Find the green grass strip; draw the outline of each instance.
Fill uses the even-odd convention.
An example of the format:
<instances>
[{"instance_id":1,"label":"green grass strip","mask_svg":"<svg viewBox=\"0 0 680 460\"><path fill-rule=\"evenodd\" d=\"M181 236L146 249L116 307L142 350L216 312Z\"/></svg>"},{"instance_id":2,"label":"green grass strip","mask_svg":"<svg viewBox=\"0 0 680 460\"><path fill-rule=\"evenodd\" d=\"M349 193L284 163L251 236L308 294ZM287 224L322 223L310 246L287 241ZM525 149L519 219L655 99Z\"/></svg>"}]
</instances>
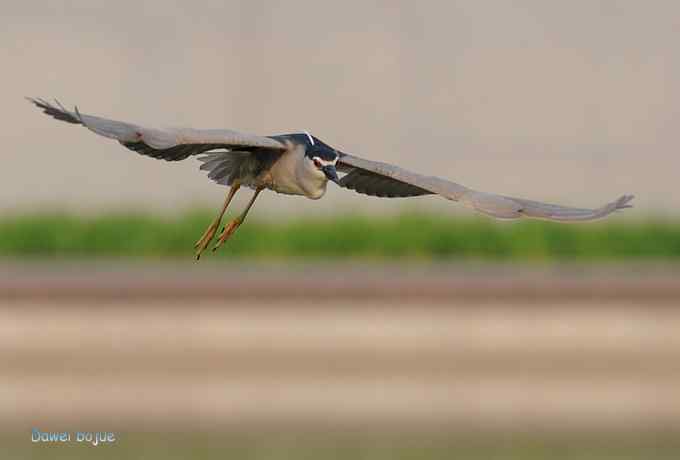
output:
<instances>
[{"instance_id":1,"label":"green grass strip","mask_svg":"<svg viewBox=\"0 0 680 460\"><path fill-rule=\"evenodd\" d=\"M214 255L219 258L280 259L375 259L379 260L402 259L447 260L472 259L502 261L605 260L640 259L680 259L680 222L658 218L631 222L613 219L595 223L568 225L537 221L501 222L481 217L456 217L409 213L397 216L369 217L358 215L345 215L328 218L308 217L280 222L265 222L250 218L226 245ZM193 244L213 218L211 212L192 212L174 217L142 214L105 214L85 217L72 214L0 216L0 258L192 258Z\"/></svg>"}]
</instances>

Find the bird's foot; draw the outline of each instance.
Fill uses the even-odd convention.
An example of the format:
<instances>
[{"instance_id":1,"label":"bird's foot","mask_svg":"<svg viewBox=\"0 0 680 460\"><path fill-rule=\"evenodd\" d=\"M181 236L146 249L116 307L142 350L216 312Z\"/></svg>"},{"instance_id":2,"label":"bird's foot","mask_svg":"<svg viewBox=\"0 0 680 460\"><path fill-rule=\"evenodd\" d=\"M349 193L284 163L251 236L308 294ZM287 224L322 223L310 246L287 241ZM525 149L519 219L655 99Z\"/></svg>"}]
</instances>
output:
<instances>
[{"instance_id":1,"label":"bird's foot","mask_svg":"<svg viewBox=\"0 0 680 460\"><path fill-rule=\"evenodd\" d=\"M219 221L214 221L206 230L199 240L195 243L196 253L196 260L200 259L202 252L207 248L209 244L213 239L216 232L219 227Z\"/></svg>"},{"instance_id":2,"label":"bird's foot","mask_svg":"<svg viewBox=\"0 0 680 460\"><path fill-rule=\"evenodd\" d=\"M241 220L237 218L231 221L228 225L224 227L215 246L212 249L213 252L222 246L235 232L241 224Z\"/></svg>"}]
</instances>

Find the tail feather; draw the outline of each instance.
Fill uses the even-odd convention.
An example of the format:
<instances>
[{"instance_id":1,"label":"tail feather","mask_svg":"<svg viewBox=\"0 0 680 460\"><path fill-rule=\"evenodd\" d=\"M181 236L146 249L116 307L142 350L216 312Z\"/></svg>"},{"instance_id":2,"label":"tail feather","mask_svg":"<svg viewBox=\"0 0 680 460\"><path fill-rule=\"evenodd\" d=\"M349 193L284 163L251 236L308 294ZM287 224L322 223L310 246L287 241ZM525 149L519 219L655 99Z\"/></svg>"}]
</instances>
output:
<instances>
[{"instance_id":1,"label":"tail feather","mask_svg":"<svg viewBox=\"0 0 680 460\"><path fill-rule=\"evenodd\" d=\"M243 175L243 168L246 162L251 156L251 152L235 151L220 151L216 152L212 152L197 158L203 163L199 168L208 172L208 177L218 184L225 185L231 185L233 181L239 178Z\"/></svg>"}]
</instances>

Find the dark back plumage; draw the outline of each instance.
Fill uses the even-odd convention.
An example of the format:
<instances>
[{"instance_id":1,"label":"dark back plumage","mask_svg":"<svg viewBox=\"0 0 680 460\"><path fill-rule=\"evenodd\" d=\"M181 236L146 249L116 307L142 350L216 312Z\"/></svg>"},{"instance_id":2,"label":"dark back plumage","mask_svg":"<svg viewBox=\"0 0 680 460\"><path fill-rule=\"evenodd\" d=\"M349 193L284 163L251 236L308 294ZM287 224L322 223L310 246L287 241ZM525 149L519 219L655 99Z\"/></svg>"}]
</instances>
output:
<instances>
[{"instance_id":1,"label":"dark back plumage","mask_svg":"<svg viewBox=\"0 0 680 460\"><path fill-rule=\"evenodd\" d=\"M305 146L305 155L310 158L318 157L326 161L334 161L339 157L339 153L333 148L316 137L306 133L295 133L289 134L271 136L269 137L279 142L285 143L286 140L296 144Z\"/></svg>"}]
</instances>

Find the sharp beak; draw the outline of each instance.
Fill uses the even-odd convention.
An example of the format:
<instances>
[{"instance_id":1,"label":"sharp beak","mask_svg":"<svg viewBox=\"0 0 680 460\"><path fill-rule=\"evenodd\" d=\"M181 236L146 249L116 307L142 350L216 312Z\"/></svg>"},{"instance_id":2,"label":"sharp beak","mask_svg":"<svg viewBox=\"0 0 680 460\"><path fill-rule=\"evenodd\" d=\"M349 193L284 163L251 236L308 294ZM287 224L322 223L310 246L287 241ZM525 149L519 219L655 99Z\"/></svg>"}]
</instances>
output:
<instances>
[{"instance_id":1,"label":"sharp beak","mask_svg":"<svg viewBox=\"0 0 680 460\"><path fill-rule=\"evenodd\" d=\"M332 181L336 183L338 183L339 180L335 166L331 165L327 165L322 168L322 170L327 178Z\"/></svg>"}]
</instances>

